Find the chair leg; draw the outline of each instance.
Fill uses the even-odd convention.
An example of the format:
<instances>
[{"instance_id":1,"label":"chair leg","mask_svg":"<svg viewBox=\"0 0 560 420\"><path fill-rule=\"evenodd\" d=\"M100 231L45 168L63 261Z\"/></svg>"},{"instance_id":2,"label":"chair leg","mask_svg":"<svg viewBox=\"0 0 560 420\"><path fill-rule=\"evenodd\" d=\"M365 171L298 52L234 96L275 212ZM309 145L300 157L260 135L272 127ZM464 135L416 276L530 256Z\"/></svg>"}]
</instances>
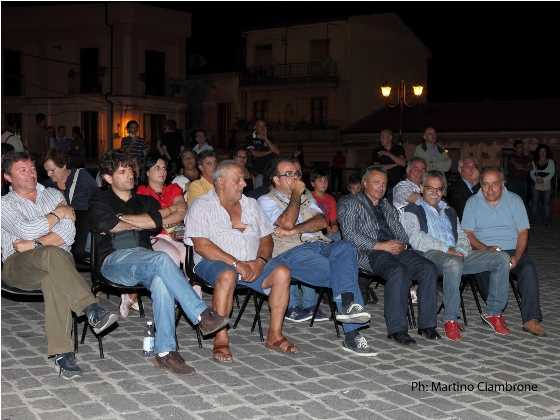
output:
<instances>
[{"instance_id":1,"label":"chair leg","mask_svg":"<svg viewBox=\"0 0 560 420\"><path fill-rule=\"evenodd\" d=\"M519 308L520 311L521 309L521 297L518 289L511 275L510 274L509 280L511 288L513 292Z\"/></svg>"},{"instance_id":2,"label":"chair leg","mask_svg":"<svg viewBox=\"0 0 560 420\"><path fill-rule=\"evenodd\" d=\"M195 327L197 338L199 348L201 349L203 348L202 341L202 333L201 333L199 325L197 324Z\"/></svg>"},{"instance_id":3,"label":"chair leg","mask_svg":"<svg viewBox=\"0 0 560 420\"><path fill-rule=\"evenodd\" d=\"M460 303L462 312L463 322L465 326L468 326L468 323L466 313L463 296L463 292L465 288L466 284L464 280L462 280L460 287Z\"/></svg>"},{"instance_id":4,"label":"chair leg","mask_svg":"<svg viewBox=\"0 0 560 420\"><path fill-rule=\"evenodd\" d=\"M235 300L237 309L240 309L239 297L238 294L235 294ZM233 312L233 307L232 309L232 314Z\"/></svg>"},{"instance_id":5,"label":"chair leg","mask_svg":"<svg viewBox=\"0 0 560 420\"><path fill-rule=\"evenodd\" d=\"M176 306L175 311L175 322L176 328L177 328L181 318L182 314L182 308L181 308L178 306Z\"/></svg>"},{"instance_id":6,"label":"chair leg","mask_svg":"<svg viewBox=\"0 0 560 420\"><path fill-rule=\"evenodd\" d=\"M77 353L78 353L78 333L79 335L78 328L78 321L77 317L74 313L72 314L73 318L73 326L72 330L74 343L74 352Z\"/></svg>"},{"instance_id":7,"label":"chair leg","mask_svg":"<svg viewBox=\"0 0 560 420\"><path fill-rule=\"evenodd\" d=\"M255 325L258 325L259 334L261 342L264 342L264 336L263 334L261 321L260 314L261 309L264 302L264 296L262 297L258 297L256 293L254 293L255 315L252 326L251 331L251 333L253 333L255 328Z\"/></svg>"},{"instance_id":8,"label":"chair leg","mask_svg":"<svg viewBox=\"0 0 560 420\"><path fill-rule=\"evenodd\" d=\"M239 322L243 314L250 299L254 292L252 290L248 290L247 294L242 304L237 317L232 327L232 329L236 329Z\"/></svg>"},{"instance_id":9,"label":"chair leg","mask_svg":"<svg viewBox=\"0 0 560 420\"><path fill-rule=\"evenodd\" d=\"M413 306L412 299L409 292L408 297L408 304L409 320L409 324L411 328L415 329L417 325L416 322L415 314Z\"/></svg>"},{"instance_id":10,"label":"chair leg","mask_svg":"<svg viewBox=\"0 0 560 420\"><path fill-rule=\"evenodd\" d=\"M477 285L476 284L476 279L474 278L469 278L469 282L472 293L478 310L480 315L483 313L478 294L479 294Z\"/></svg>"},{"instance_id":11,"label":"chair leg","mask_svg":"<svg viewBox=\"0 0 560 420\"><path fill-rule=\"evenodd\" d=\"M99 354L100 359L104 359L104 352L103 347L102 336L100 335L96 335L94 332L92 327L90 326L91 330L92 328L92 334L93 332L97 339L98 340Z\"/></svg>"},{"instance_id":12,"label":"chair leg","mask_svg":"<svg viewBox=\"0 0 560 420\"><path fill-rule=\"evenodd\" d=\"M140 318L144 318L145 316L144 308L141 296L142 295L138 294L138 298L139 312L139 316Z\"/></svg>"},{"instance_id":13,"label":"chair leg","mask_svg":"<svg viewBox=\"0 0 560 420\"><path fill-rule=\"evenodd\" d=\"M331 312L331 318L333 321L337 337L340 337L340 333L339 329L338 322L336 319L336 309L337 311L336 305L333 298L332 291L331 289L327 289L327 295Z\"/></svg>"},{"instance_id":14,"label":"chair leg","mask_svg":"<svg viewBox=\"0 0 560 420\"><path fill-rule=\"evenodd\" d=\"M318 294L318 298L314 309L310 323L310 327L313 327L314 321L317 313L320 306L321 301L326 290L325 288L321 288Z\"/></svg>"},{"instance_id":15,"label":"chair leg","mask_svg":"<svg viewBox=\"0 0 560 420\"><path fill-rule=\"evenodd\" d=\"M81 340L80 339L80 344L84 344L86 335L87 334L87 330L89 325L87 319L86 319L82 333Z\"/></svg>"}]
</instances>

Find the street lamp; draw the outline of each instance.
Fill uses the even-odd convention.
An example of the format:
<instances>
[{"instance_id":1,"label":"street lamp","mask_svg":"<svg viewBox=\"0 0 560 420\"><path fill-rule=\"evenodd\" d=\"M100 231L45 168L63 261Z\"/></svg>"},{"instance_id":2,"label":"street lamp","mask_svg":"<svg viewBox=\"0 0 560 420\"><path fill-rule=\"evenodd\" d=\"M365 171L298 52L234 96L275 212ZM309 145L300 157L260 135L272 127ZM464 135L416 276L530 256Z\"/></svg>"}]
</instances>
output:
<instances>
[{"instance_id":1,"label":"street lamp","mask_svg":"<svg viewBox=\"0 0 560 420\"><path fill-rule=\"evenodd\" d=\"M397 101L391 104L390 100L392 88L388 83L384 83L380 88L382 96L385 98L385 105L389 108L393 109L399 107L399 138L402 143L402 132L403 112L405 107L410 108L414 107L417 104L408 102L407 96L410 92L407 93L407 88L404 80L401 80L400 84L397 89ZM418 98L422 96L424 88L424 86L420 84L412 84L412 94Z\"/></svg>"}]
</instances>

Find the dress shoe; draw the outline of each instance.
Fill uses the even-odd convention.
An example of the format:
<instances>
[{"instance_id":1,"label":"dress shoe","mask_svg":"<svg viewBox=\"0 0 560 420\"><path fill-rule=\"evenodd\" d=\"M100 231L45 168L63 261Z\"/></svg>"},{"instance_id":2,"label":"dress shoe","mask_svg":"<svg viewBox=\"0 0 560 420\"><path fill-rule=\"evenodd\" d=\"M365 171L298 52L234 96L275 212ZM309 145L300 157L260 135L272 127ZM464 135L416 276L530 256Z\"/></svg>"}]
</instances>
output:
<instances>
[{"instance_id":1,"label":"dress shoe","mask_svg":"<svg viewBox=\"0 0 560 420\"><path fill-rule=\"evenodd\" d=\"M523 324L523 330L532 334L536 336L544 336L546 335L544 329L544 328L541 323L537 320L533 319L528 321Z\"/></svg>"},{"instance_id":2,"label":"dress shoe","mask_svg":"<svg viewBox=\"0 0 560 420\"><path fill-rule=\"evenodd\" d=\"M440 335L437 331L435 327L431 327L429 328L419 329L418 332L419 335L423 336L428 339L433 340L441 339Z\"/></svg>"},{"instance_id":3,"label":"dress shoe","mask_svg":"<svg viewBox=\"0 0 560 420\"><path fill-rule=\"evenodd\" d=\"M154 364L158 367L162 369L166 369L176 374L191 374L195 373L195 369L190 366L186 364L184 360L179 353L175 351L171 351L166 355L162 357L158 355L154 358Z\"/></svg>"},{"instance_id":4,"label":"dress shoe","mask_svg":"<svg viewBox=\"0 0 560 420\"><path fill-rule=\"evenodd\" d=\"M405 332L398 332L391 334L387 335L389 339L393 339L398 343L402 345L407 345L416 344L415 340L409 336L408 332L404 331Z\"/></svg>"},{"instance_id":5,"label":"dress shoe","mask_svg":"<svg viewBox=\"0 0 560 420\"><path fill-rule=\"evenodd\" d=\"M221 316L216 313L208 308L200 315L201 319L199 325L200 330L203 335L208 335L213 333L227 326L229 322L229 318Z\"/></svg>"}]
</instances>

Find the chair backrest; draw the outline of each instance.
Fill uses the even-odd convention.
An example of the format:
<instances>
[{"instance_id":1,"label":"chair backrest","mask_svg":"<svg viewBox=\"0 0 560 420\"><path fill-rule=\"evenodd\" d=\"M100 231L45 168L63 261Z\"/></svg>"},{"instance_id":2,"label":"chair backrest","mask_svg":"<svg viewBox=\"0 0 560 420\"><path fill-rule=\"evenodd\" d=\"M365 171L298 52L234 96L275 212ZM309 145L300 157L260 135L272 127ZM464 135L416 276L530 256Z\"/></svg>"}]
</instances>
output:
<instances>
[{"instance_id":1,"label":"chair backrest","mask_svg":"<svg viewBox=\"0 0 560 420\"><path fill-rule=\"evenodd\" d=\"M191 283L197 283L201 285L205 283L199 276L194 273L194 247L191 245L186 245L185 243L186 249L186 255L184 265L186 273Z\"/></svg>"}]
</instances>

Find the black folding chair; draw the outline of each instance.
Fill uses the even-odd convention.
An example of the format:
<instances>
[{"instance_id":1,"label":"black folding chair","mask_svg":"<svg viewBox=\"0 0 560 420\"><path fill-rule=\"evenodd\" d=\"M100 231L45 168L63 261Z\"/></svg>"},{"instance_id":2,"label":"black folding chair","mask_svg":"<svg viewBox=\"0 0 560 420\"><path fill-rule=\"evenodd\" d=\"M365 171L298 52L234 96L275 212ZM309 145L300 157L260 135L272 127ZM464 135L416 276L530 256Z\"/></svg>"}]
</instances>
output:
<instances>
[{"instance_id":1,"label":"black folding chair","mask_svg":"<svg viewBox=\"0 0 560 420\"><path fill-rule=\"evenodd\" d=\"M467 285L470 286L473 296L475 302L480 316L483 313L479 298L480 293L475 276L470 274L468 275L463 275L461 279L460 290L460 301L462 313L462 318L465 326L469 326L468 325L467 317L464 303L463 292ZM444 307L443 301L438 310L438 315Z\"/></svg>"},{"instance_id":2,"label":"black folding chair","mask_svg":"<svg viewBox=\"0 0 560 420\"><path fill-rule=\"evenodd\" d=\"M1 286L2 296L18 302L43 301L43 294L41 289L28 290L24 289L20 289L9 285L2 281ZM79 348L78 339L78 324L83 321L85 322L81 342L83 345L88 326L92 331L92 332L98 341L100 359L104 358L102 339L102 335L97 335L89 324L85 315L79 316L72 312L73 323L72 326L72 334L74 342L74 352L78 353Z\"/></svg>"}]
</instances>

